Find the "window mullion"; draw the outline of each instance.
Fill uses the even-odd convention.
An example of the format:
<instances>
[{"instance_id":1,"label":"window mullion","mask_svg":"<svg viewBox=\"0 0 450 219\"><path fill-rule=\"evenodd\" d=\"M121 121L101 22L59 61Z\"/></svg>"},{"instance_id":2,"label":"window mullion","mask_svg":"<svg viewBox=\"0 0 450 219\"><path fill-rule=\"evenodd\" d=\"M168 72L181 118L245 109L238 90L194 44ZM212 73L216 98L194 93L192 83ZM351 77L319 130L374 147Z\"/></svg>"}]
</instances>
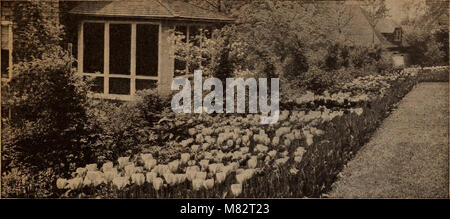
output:
<instances>
[{"instance_id":1,"label":"window mullion","mask_svg":"<svg viewBox=\"0 0 450 219\"><path fill-rule=\"evenodd\" d=\"M9 54L9 64L8 62L9 67L8 70L9 80L11 80L13 76L13 68L12 70L13 62L13 39L12 24L9 24L8 27L8 40Z\"/></svg>"},{"instance_id":2,"label":"window mullion","mask_svg":"<svg viewBox=\"0 0 450 219\"><path fill-rule=\"evenodd\" d=\"M78 58L77 56L78 64L78 72L80 73L84 73L84 69L83 65L84 59L84 22L81 22L78 31Z\"/></svg>"},{"instance_id":3,"label":"window mullion","mask_svg":"<svg viewBox=\"0 0 450 219\"><path fill-rule=\"evenodd\" d=\"M131 76L130 81L130 93L131 95L135 95L136 89L136 34L136 27L137 27L136 23L133 23L131 27L131 55L130 72Z\"/></svg>"},{"instance_id":4,"label":"window mullion","mask_svg":"<svg viewBox=\"0 0 450 219\"><path fill-rule=\"evenodd\" d=\"M186 34L187 32L186 41L187 45L189 45L190 37L190 27L188 24L186 27ZM186 59L186 68L185 75L188 75L189 73L189 64L190 64L188 59ZM186 54L188 58L189 57L190 59L191 54ZM192 52L191 50L190 52Z\"/></svg>"},{"instance_id":5,"label":"window mullion","mask_svg":"<svg viewBox=\"0 0 450 219\"><path fill-rule=\"evenodd\" d=\"M109 94L109 79L110 67L109 69L110 63L110 22L105 22L104 35L104 73L103 71L104 77L104 92L105 94Z\"/></svg>"}]
</instances>

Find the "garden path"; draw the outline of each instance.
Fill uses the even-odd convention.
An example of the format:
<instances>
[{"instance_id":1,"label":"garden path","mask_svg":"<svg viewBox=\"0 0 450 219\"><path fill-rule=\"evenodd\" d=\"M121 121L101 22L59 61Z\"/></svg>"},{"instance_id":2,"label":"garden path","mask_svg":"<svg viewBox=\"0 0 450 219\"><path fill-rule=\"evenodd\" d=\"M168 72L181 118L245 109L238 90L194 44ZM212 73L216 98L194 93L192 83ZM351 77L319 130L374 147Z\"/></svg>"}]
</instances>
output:
<instances>
[{"instance_id":1,"label":"garden path","mask_svg":"<svg viewBox=\"0 0 450 219\"><path fill-rule=\"evenodd\" d=\"M353 160L349 162L340 175L338 181L334 183L332 191L327 196L331 198L449 198L449 83L423 83L416 86L400 103L398 107L382 124L371 139L358 153Z\"/></svg>"}]
</instances>

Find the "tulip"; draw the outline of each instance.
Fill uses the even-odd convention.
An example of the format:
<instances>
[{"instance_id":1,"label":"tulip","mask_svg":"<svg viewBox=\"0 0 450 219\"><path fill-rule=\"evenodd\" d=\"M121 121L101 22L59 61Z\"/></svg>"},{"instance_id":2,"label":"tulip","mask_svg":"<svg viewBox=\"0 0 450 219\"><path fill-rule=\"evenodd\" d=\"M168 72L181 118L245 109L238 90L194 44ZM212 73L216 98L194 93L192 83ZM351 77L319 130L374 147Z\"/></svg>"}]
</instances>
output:
<instances>
[{"instance_id":1,"label":"tulip","mask_svg":"<svg viewBox=\"0 0 450 219\"><path fill-rule=\"evenodd\" d=\"M181 164L185 164L189 161L190 157L190 154L188 153L183 153L182 155L181 153L181 157L180 161L181 159Z\"/></svg>"},{"instance_id":2,"label":"tulip","mask_svg":"<svg viewBox=\"0 0 450 219\"><path fill-rule=\"evenodd\" d=\"M253 157L247 161L247 166L251 169L257 168L256 167L258 163L257 158L255 157Z\"/></svg>"},{"instance_id":3,"label":"tulip","mask_svg":"<svg viewBox=\"0 0 450 219\"><path fill-rule=\"evenodd\" d=\"M276 156L277 152L276 150L273 150L269 152L268 155L273 158Z\"/></svg>"},{"instance_id":4,"label":"tulip","mask_svg":"<svg viewBox=\"0 0 450 219\"><path fill-rule=\"evenodd\" d=\"M197 171L189 170L190 171L186 171L186 175L188 180L191 181L193 181L195 179Z\"/></svg>"},{"instance_id":5,"label":"tulip","mask_svg":"<svg viewBox=\"0 0 450 219\"><path fill-rule=\"evenodd\" d=\"M288 161L289 157L284 157L286 158L282 158L275 160L275 164L280 166L283 165Z\"/></svg>"},{"instance_id":6,"label":"tulip","mask_svg":"<svg viewBox=\"0 0 450 219\"><path fill-rule=\"evenodd\" d=\"M156 166L157 162L155 159L149 159L144 161L144 165L145 169L150 170L151 170Z\"/></svg>"},{"instance_id":7,"label":"tulip","mask_svg":"<svg viewBox=\"0 0 450 219\"><path fill-rule=\"evenodd\" d=\"M189 160L187 164L188 166L192 166L196 165L197 161L195 160Z\"/></svg>"},{"instance_id":8,"label":"tulip","mask_svg":"<svg viewBox=\"0 0 450 219\"><path fill-rule=\"evenodd\" d=\"M246 146L248 146L250 142L249 136L245 135L242 137L242 143Z\"/></svg>"},{"instance_id":9,"label":"tulip","mask_svg":"<svg viewBox=\"0 0 450 219\"><path fill-rule=\"evenodd\" d=\"M103 177L103 173L99 171L88 171L86 175L86 179L87 178L91 180L94 180L98 178L102 178Z\"/></svg>"},{"instance_id":10,"label":"tulip","mask_svg":"<svg viewBox=\"0 0 450 219\"><path fill-rule=\"evenodd\" d=\"M169 170L173 173L177 171L179 167L179 163L180 164L179 160L175 160L173 161L168 164Z\"/></svg>"},{"instance_id":11,"label":"tulip","mask_svg":"<svg viewBox=\"0 0 450 219\"><path fill-rule=\"evenodd\" d=\"M97 169L97 164L88 164L90 165L86 165L86 169L89 171L96 171Z\"/></svg>"},{"instance_id":12,"label":"tulip","mask_svg":"<svg viewBox=\"0 0 450 219\"><path fill-rule=\"evenodd\" d=\"M306 141L307 145L310 146L314 143L313 136L312 135L308 135Z\"/></svg>"},{"instance_id":13,"label":"tulip","mask_svg":"<svg viewBox=\"0 0 450 219\"><path fill-rule=\"evenodd\" d=\"M243 153L248 153L249 151L249 147L243 147L239 149L241 150L240 151Z\"/></svg>"},{"instance_id":14,"label":"tulip","mask_svg":"<svg viewBox=\"0 0 450 219\"><path fill-rule=\"evenodd\" d=\"M83 179L80 177L76 177L78 178L74 178L68 181L68 187L72 190L77 190L81 188L83 184Z\"/></svg>"},{"instance_id":15,"label":"tulip","mask_svg":"<svg viewBox=\"0 0 450 219\"><path fill-rule=\"evenodd\" d=\"M93 185L93 180L89 179L90 178L85 178L83 181L83 186L87 187Z\"/></svg>"},{"instance_id":16,"label":"tulip","mask_svg":"<svg viewBox=\"0 0 450 219\"><path fill-rule=\"evenodd\" d=\"M235 197L239 196L242 192L242 184L233 184L232 186L231 184L231 189L232 193Z\"/></svg>"},{"instance_id":17,"label":"tulip","mask_svg":"<svg viewBox=\"0 0 450 219\"><path fill-rule=\"evenodd\" d=\"M168 165L159 165L159 168L157 173L160 175L162 175L166 173L171 173L170 169Z\"/></svg>"},{"instance_id":18,"label":"tulip","mask_svg":"<svg viewBox=\"0 0 450 219\"><path fill-rule=\"evenodd\" d=\"M158 177L154 179L153 182L153 186L156 191L159 191L160 189L163 185L163 179Z\"/></svg>"},{"instance_id":19,"label":"tulip","mask_svg":"<svg viewBox=\"0 0 450 219\"><path fill-rule=\"evenodd\" d=\"M242 173L236 175L236 179L237 183L241 184L245 182L247 179L246 175Z\"/></svg>"},{"instance_id":20,"label":"tulip","mask_svg":"<svg viewBox=\"0 0 450 219\"><path fill-rule=\"evenodd\" d=\"M174 174L172 173L166 173L164 174L163 175L163 176L165 180L167 183L168 184L172 186L175 185L176 181L177 183L177 180Z\"/></svg>"},{"instance_id":21,"label":"tulip","mask_svg":"<svg viewBox=\"0 0 450 219\"><path fill-rule=\"evenodd\" d=\"M291 140L287 139L284 140L284 144L287 148L288 147L291 145Z\"/></svg>"},{"instance_id":22,"label":"tulip","mask_svg":"<svg viewBox=\"0 0 450 219\"><path fill-rule=\"evenodd\" d=\"M277 146L279 145L280 139L279 137L274 137L272 141L272 145L276 147Z\"/></svg>"},{"instance_id":23,"label":"tulip","mask_svg":"<svg viewBox=\"0 0 450 219\"><path fill-rule=\"evenodd\" d=\"M181 184L185 182L187 178L186 174L177 174L175 175L176 181L177 184Z\"/></svg>"},{"instance_id":24,"label":"tulip","mask_svg":"<svg viewBox=\"0 0 450 219\"><path fill-rule=\"evenodd\" d=\"M100 177L95 179L94 178L93 183L94 187L96 187L104 183L106 183L104 178L102 177Z\"/></svg>"},{"instance_id":25,"label":"tulip","mask_svg":"<svg viewBox=\"0 0 450 219\"><path fill-rule=\"evenodd\" d=\"M210 164L208 167L209 172L213 174L215 174L217 172L217 168L218 168L217 164Z\"/></svg>"},{"instance_id":26,"label":"tulip","mask_svg":"<svg viewBox=\"0 0 450 219\"><path fill-rule=\"evenodd\" d=\"M216 173L216 182L219 184L223 183L225 181L226 177L226 173L224 172L219 172L221 173Z\"/></svg>"},{"instance_id":27,"label":"tulip","mask_svg":"<svg viewBox=\"0 0 450 219\"><path fill-rule=\"evenodd\" d=\"M104 177L106 181L107 182L111 182L114 178L118 176L118 172L117 169L113 169L109 170L105 172L104 173Z\"/></svg>"},{"instance_id":28,"label":"tulip","mask_svg":"<svg viewBox=\"0 0 450 219\"><path fill-rule=\"evenodd\" d=\"M234 145L234 141L230 139L230 140L227 141L227 145L228 147L232 147Z\"/></svg>"},{"instance_id":29,"label":"tulip","mask_svg":"<svg viewBox=\"0 0 450 219\"><path fill-rule=\"evenodd\" d=\"M77 168L76 171L78 177L84 177L84 176L87 172L88 170L85 168Z\"/></svg>"},{"instance_id":30,"label":"tulip","mask_svg":"<svg viewBox=\"0 0 450 219\"><path fill-rule=\"evenodd\" d=\"M205 180L207 175L207 173L205 172L196 172L195 179L200 179Z\"/></svg>"},{"instance_id":31,"label":"tulip","mask_svg":"<svg viewBox=\"0 0 450 219\"><path fill-rule=\"evenodd\" d=\"M209 160L203 160L199 162L199 163L202 168L202 169L206 169L207 168L209 164Z\"/></svg>"},{"instance_id":32,"label":"tulip","mask_svg":"<svg viewBox=\"0 0 450 219\"><path fill-rule=\"evenodd\" d=\"M114 178L112 182L113 182L113 185L117 187L117 189L121 190L122 189L126 187L129 183L129 178L127 177L117 177L115 178Z\"/></svg>"},{"instance_id":33,"label":"tulip","mask_svg":"<svg viewBox=\"0 0 450 219\"><path fill-rule=\"evenodd\" d=\"M147 173L146 174L146 181L149 183L153 183L154 179L157 178L157 173L155 172L149 172Z\"/></svg>"},{"instance_id":34,"label":"tulip","mask_svg":"<svg viewBox=\"0 0 450 219\"><path fill-rule=\"evenodd\" d=\"M130 164L126 166L125 165L124 171L125 169L125 174L128 176L130 176L135 173L137 172L137 168L133 165L135 164Z\"/></svg>"},{"instance_id":35,"label":"tulip","mask_svg":"<svg viewBox=\"0 0 450 219\"><path fill-rule=\"evenodd\" d=\"M198 145L194 145L191 147L191 151L194 153L199 151L200 146Z\"/></svg>"},{"instance_id":36,"label":"tulip","mask_svg":"<svg viewBox=\"0 0 450 219\"><path fill-rule=\"evenodd\" d=\"M141 157L144 162L148 160L149 160L153 159L153 155L151 154L141 154Z\"/></svg>"},{"instance_id":37,"label":"tulip","mask_svg":"<svg viewBox=\"0 0 450 219\"><path fill-rule=\"evenodd\" d=\"M260 144L258 144L255 149L257 149L255 150L263 153L264 153L268 151L270 149L268 147Z\"/></svg>"},{"instance_id":38,"label":"tulip","mask_svg":"<svg viewBox=\"0 0 450 219\"><path fill-rule=\"evenodd\" d=\"M102 169L103 172L111 170L113 167L113 163L111 162L107 162L103 164Z\"/></svg>"},{"instance_id":39,"label":"tulip","mask_svg":"<svg viewBox=\"0 0 450 219\"><path fill-rule=\"evenodd\" d=\"M192 182L192 187L194 191L199 191L204 185L204 180L200 179L194 179Z\"/></svg>"},{"instance_id":40,"label":"tulip","mask_svg":"<svg viewBox=\"0 0 450 219\"><path fill-rule=\"evenodd\" d=\"M141 173L136 173L131 176L132 182L132 183L137 185L140 186L144 184L145 180L145 176Z\"/></svg>"},{"instance_id":41,"label":"tulip","mask_svg":"<svg viewBox=\"0 0 450 219\"><path fill-rule=\"evenodd\" d=\"M119 168L123 168L129 164L129 161L130 157L121 157L118 159L119 167Z\"/></svg>"},{"instance_id":42,"label":"tulip","mask_svg":"<svg viewBox=\"0 0 450 219\"><path fill-rule=\"evenodd\" d=\"M199 172L200 171L200 167L198 166L190 166L186 168L186 172L191 171L195 172Z\"/></svg>"},{"instance_id":43,"label":"tulip","mask_svg":"<svg viewBox=\"0 0 450 219\"><path fill-rule=\"evenodd\" d=\"M209 190L213 188L214 186L214 179L207 179L209 180L205 180L204 183L204 187Z\"/></svg>"},{"instance_id":44,"label":"tulip","mask_svg":"<svg viewBox=\"0 0 450 219\"><path fill-rule=\"evenodd\" d=\"M68 180L62 178L58 178L60 179L57 179L56 184L58 189L65 189L68 184Z\"/></svg>"}]
</instances>

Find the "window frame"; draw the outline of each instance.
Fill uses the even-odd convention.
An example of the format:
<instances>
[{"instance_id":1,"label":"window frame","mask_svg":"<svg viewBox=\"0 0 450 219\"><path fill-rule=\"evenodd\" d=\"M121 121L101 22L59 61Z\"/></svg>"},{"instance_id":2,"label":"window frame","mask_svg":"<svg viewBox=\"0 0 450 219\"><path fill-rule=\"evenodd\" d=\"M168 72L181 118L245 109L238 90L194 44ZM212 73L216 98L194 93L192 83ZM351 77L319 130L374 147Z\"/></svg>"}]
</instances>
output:
<instances>
[{"instance_id":1,"label":"window frame","mask_svg":"<svg viewBox=\"0 0 450 219\"><path fill-rule=\"evenodd\" d=\"M13 64L13 23L10 21L1 21L0 25L0 29L4 28L4 26L7 26L8 30L8 46L9 52L8 50L9 55L8 72L8 78L3 78L2 76L1 81L4 82L8 82L12 79L13 75L13 68L12 70ZM0 63L1 61L1 53L0 55Z\"/></svg>"},{"instance_id":2,"label":"window frame","mask_svg":"<svg viewBox=\"0 0 450 219\"><path fill-rule=\"evenodd\" d=\"M154 81L158 84L161 79L160 69L161 61L161 38L162 26L161 22L153 21L130 21L96 20L87 19L80 22L78 29L78 73L83 76L90 77L102 77L104 80L103 89L103 93L93 93L88 96L95 98L109 99L129 101L135 99L136 89L136 80L145 80ZM158 25L158 65L157 76L145 76L136 74L136 52L137 24ZM110 66L110 24L127 24L131 25L131 30L130 71L130 75L114 74L110 74L109 68ZM104 24L104 44L103 73L86 73L83 68L84 56L84 23L100 23ZM117 78L130 79L130 95L110 94L109 89L109 78Z\"/></svg>"}]
</instances>

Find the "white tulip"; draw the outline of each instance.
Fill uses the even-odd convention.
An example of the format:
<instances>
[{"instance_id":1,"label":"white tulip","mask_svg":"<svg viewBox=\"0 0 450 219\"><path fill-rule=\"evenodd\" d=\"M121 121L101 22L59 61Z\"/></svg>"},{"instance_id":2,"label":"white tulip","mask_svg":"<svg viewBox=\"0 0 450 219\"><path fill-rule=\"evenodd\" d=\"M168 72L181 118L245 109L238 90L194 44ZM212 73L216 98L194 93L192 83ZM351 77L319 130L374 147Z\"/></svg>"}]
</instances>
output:
<instances>
[{"instance_id":1,"label":"white tulip","mask_svg":"<svg viewBox=\"0 0 450 219\"><path fill-rule=\"evenodd\" d=\"M242 192L242 184L233 184L232 186L231 184L231 189L232 193L235 197L239 196Z\"/></svg>"}]
</instances>

